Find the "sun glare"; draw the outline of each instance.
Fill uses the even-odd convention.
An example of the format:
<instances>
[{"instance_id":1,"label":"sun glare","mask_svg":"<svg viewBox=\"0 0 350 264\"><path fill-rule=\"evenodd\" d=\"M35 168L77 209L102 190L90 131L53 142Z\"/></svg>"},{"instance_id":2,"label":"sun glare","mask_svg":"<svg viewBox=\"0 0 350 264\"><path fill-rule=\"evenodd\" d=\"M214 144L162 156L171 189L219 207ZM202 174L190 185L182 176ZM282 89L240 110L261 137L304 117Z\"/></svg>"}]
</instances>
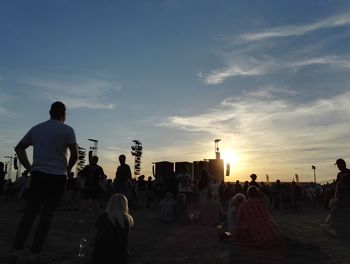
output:
<instances>
[{"instance_id":1,"label":"sun glare","mask_svg":"<svg viewBox=\"0 0 350 264\"><path fill-rule=\"evenodd\" d=\"M231 167L235 167L237 165L238 161L238 156L234 151L230 150L222 150L221 154L221 158L224 159L225 164L229 162Z\"/></svg>"}]
</instances>

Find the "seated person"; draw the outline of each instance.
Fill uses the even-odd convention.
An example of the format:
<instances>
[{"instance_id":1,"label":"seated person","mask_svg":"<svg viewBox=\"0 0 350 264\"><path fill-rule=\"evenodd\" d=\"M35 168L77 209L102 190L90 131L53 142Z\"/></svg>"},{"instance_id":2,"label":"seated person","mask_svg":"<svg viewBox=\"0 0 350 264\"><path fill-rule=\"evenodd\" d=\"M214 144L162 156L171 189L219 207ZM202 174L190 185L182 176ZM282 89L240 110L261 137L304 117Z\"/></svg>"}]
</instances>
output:
<instances>
[{"instance_id":1,"label":"seated person","mask_svg":"<svg viewBox=\"0 0 350 264\"><path fill-rule=\"evenodd\" d=\"M255 186L250 186L247 191L247 195L248 199L241 206L237 213L237 219L236 228L232 234L232 240L239 243L244 242L248 244L257 245L267 245L274 242L278 241L280 239L281 235L280 231L276 225L273 220L270 212L267 206L268 200L264 194Z\"/></svg>"},{"instance_id":2,"label":"seated person","mask_svg":"<svg viewBox=\"0 0 350 264\"><path fill-rule=\"evenodd\" d=\"M222 209L219 203L215 199L214 201L213 194L209 192L208 192L206 201L203 203L201 213L201 220L204 225L211 226L215 226L219 224L220 218L222 215Z\"/></svg>"},{"instance_id":3,"label":"seated person","mask_svg":"<svg viewBox=\"0 0 350 264\"><path fill-rule=\"evenodd\" d=\"M127 264L128 262L128 240L129 232L134 222L132 217L129 213L128 208L128 203L127 198L123 195L119 193L112 195L106 208L105 212L100 215L95 225L97 230L94 242L94 247L92 253L92 264L101 263L108 264L118 262L116 263Z\"/></svg>"},{"instance_id":4,"label":"seated person","mask_svg":"<svg viewBox=\"0 0 350 264\"><path fill-rule=\"evenodd\" d=\"M326 220L326 224L321 225L324 231L331 235L336 236L350 236L350 229L348 224L350 220L350 170L346 167L346 163L343 159L339 159L335 162L340 171L337 176L336 185L335 196L330 202L330 207L331 209L329 215Z\"/></svg>"},{"instance_id":5,"label":"seated person","mask_svg":"<svg viewBox=\"0 0 350 264\"><path fill-rule=\"evenodd\" d=\"M182 193L179 193L178 198L176 202L174 210L176 222L181 223L182 223L186 222L187 218L187 210L186 195Z\"/></svg>"},{"instance_id":6,"label":"seated person","mask_svg":"<svg viewBox=\"0 0 350 264\"><path fill-rule=\"evenodd\" d=\"M235 228L235 224L237 220L237 213L239 210L241 206L246 200L245 195L241 193L237 193L230 201L228 207L227 213L227 217L228 231L232 233L233 232Z\"/></svg>"}]
</instances>

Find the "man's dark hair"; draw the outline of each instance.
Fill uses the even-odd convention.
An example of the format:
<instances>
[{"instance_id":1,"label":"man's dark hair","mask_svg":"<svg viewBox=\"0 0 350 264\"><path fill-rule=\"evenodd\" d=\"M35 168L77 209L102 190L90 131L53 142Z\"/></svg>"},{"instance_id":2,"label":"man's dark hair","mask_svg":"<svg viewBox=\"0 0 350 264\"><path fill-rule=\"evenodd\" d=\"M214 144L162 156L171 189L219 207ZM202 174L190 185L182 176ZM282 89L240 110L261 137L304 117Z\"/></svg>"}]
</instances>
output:
<instances>
[{"instance_id":1,"label":"man's dark hair","mask_svg":"<svg viewBox=\"0 0 350 264\"><path fill-rule=\"evenodd\" d=\"M50 111L50 116L53 117L60 116L64 115L66 111L66 107L65 106L62 102L58 101L57 101L53 103L52 103Z\"/></svg>"},{"instance_id":2,"label":"man's dark hair","mask_svg":"<svg viewBox=\"0 0 350 264\"><path fill-rule=\"evenodd\" d=\"M347 168L346 167L346 163L344 159L339 158L339 160L338 158L335 164L341 167Z\"/></svg>"},{"instance_id":3,"label":"man's dark hair","mask_svg":"<svg viewBox=\"0 0 350 264\"><path fill-rule=\"evenodd\" d=\"M122 155L119 156L119 159L120 163L124 164L126 160L126 156L122 154Z\"/></svg>"},{"instance_id":4,"label":"man's dark hair","mask_svg":"<svg viewBox=\"0 0 350 264\"><path fill-rule=\"evenodd\" d=\"M91 157L91 163L96 163L97 164L99 159L98 156L94 155Z\"/></svg>"},{"instance_id":5,"label":"man's dark hair","mask_svg":"<svg viewBox=\"0 0 350 264\"><path fill-rule=\"evenodd\" d=\"M255 174L251 174L250 176L253 181L255 181L257 179L257 175Z\"/></svg>"}]
</instances>

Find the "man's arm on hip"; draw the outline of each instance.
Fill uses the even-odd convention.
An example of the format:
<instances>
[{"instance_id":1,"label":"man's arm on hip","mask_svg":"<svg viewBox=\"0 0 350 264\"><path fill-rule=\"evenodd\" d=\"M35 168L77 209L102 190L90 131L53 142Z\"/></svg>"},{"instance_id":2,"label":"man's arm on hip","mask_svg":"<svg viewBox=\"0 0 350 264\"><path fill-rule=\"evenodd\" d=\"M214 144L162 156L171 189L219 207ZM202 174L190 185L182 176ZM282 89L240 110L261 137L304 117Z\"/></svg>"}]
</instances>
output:
<instances>
[{"instance_id":1,"label":"man's arm on hip","mask_svg":"<svg viewBox=\"0 0 350 264\"><path fill-rule=\"evenodd\" d=\"M70 157L68 162L67 171L68 173L71 172L71 171L73 167L77 161L78 157L78 147L76 143L72 144L69 144L68 146L70 153Z\"/></svg>"},{"instance_id":2,"label":"man's arm on hip","mask_svg":"<svg viewBox=\"0 0 350 264\"><path fill-rule=\"evenodd\" d=\"M21 142L20 143L19 142L15 148L15 151L17 155L18 159L23 166L28 170L30 170L31 166L30 161L29 163L28 157L26 151L26 149L30 146L26 144L25 144Z\"/></svg>"}]
</instances>

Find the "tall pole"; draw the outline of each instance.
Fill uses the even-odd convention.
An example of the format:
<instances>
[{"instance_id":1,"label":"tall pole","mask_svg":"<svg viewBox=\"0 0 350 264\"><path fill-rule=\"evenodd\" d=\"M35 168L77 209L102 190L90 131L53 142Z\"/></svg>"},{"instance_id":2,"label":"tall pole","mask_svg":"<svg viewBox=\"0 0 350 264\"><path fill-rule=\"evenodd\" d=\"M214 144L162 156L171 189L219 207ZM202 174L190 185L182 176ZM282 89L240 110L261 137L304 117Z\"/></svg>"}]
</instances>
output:
<instances>
[{"instance_id":1,"label":"tall pole","mask_svg":"<svg viewBox=\"0 0 350 264\"><path fill-rule=\"evenodd\" d=\"M216 139L214 140L215 144L215 153L216 159L220 159L220 154L219 145L219 141L221 141L221 139Z\"/></svg>"},{"instance_id":2,"label":"tall pole","mask_svg":"<svg viewBox=\"0 0 350 264\"><path fill-rule=\"evenodd\" d=\"M315 173L316 168L313 164L312 167L312 168L314 172L314 183L316 183L316 171Z\"/></svg>"}]
</instances>

